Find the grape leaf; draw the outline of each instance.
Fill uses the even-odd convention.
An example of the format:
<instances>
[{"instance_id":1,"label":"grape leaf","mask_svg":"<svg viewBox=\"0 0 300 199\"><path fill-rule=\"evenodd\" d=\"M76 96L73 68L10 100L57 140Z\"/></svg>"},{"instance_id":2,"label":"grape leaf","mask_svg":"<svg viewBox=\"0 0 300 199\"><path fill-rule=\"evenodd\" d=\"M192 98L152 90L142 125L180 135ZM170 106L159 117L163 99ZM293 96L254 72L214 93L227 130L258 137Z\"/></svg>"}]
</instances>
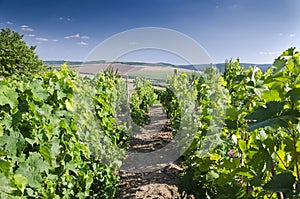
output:
<instances>
[{"instance_id":1,"label":"grape leaf","mask_svg":"<svg viewBox=\"0 0 300 199\"><path fill-rule=\"evenodd\" d=\"M1 106L5 105L9 105L12 109L16 107L17 107L18 103L18 95L14 88L11 88L5 85L1 84L0 85L0 104Z\"/></svg>"},{"instance_id":2,"label":"grape leaf","mask_svg":"<svg viewBox=\"0 0 300 199\"><path fill-rule=\"evenodd\" d=\"M48 91L46 90L48 89L43 88L42 83L42 81L40 80L37 80L33 81L30 85L31 91L33 95L34 100L38 101L42 101L46 99L49 95Z\"/></svg>"},{"instance_id":3,"label":"grape leaf","mask_svg":"<svg viewBox=\"0 0 300 199\"><path fill-rule=\"evenodd\" d=\"M293 175L292 173L288 172L284 173L283 173L273 176L272 179L263 186L264 189L269 191L276 192L283 192L288 193L293 191L293 186L296 181L296 179Z\"/></svg>"},{"instance_id":4,"label":"grape leaf","mask_svg":"<svg viewBox=\"0 0 300 199\"><path fill-rule=\"evenodd\" d=\"M295 103L299 100L300 100L300 88L295 88L291 90L287 93L287 96L289 96L292 102Z\"/></svg>"},{"instance_id":5,"label":"grape leaf","mask_svg":"<svg viewBox=\"0 0 300 199\"><path fill-rule=\"evenodd\" d=\"M18 188L23 194L24 192L24 191L28 182L26 177L20 174L15 174L14 177L14 182Z\"/></svg>"},{"instance_id":6,"label":"grape leaf","mask_svg":"<svg viewBox=\"0 0 300 199\"><path fill-rule=\"evenodd\" d=\"M13 191L17 190L13 185L9 179L2 173L0 173L0 193L7 193L5 194L13 193Z\"/></svg>"},{"instance_id":7,"label":"grape leaf","mask_svg":"<svg viewBox=\"0 0 300 199\"><path fill-rule=\"evenodd\" d=\"M19 165L19 167L16 171L16 174L21 174L27 178L29 186L33 188L37 188L41 187L42 179L42 173L43 171L47 171L49 167L43 160L42 156L38 153L37 152L33 152L32 154L31 152L27 160Z\"/></svg>"},{"instance_id":8,"label":"grape leaf","mask_svg":"<svg viewBox=\"0 0 300 199\"><path fill-rule=\"evenodd\" d=\"M273 101L269 102L266 105L262 106L261 106L253 112L247 116L246 117L245 119L257 121L263 121L269 119L282 112L284 104L284 102L280 102Z\"/></svg>"}]
</instances>

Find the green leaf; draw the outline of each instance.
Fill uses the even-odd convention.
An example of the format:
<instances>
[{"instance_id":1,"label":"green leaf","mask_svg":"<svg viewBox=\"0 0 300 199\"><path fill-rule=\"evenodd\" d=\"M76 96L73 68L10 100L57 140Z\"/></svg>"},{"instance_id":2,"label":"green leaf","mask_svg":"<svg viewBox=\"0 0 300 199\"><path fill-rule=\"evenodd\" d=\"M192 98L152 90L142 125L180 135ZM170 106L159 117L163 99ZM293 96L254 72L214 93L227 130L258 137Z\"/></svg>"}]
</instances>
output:
<instances>
[{"instance_id":1,"label":"green leaf","mask_svg":"<svg viewBox=\"0 0 300 199\"><path fill-rule=\"evenodd\" d=\"M39 150L41 154L45 160L48 164L51 164L51 156L50 152L51 154L49 147L45 145L40 145L40 149Z\"/></svg>"},{"instance_id":2,"label":"green leaf","mask_svg":"<svg viewBox=\"0 0 300 199\"><path fill-rule=\"evenodd\" d=\"M267 119L259 122L251 123L248 128L248 131L252 131L257 129L259 128L263 128L267 126L269 126L273 127L277 125L280 126L284 127L288 127L288 121L297 122L297 117L289 115L284 115L275 118Z\"/></svg>"},{"instance_id":3,"label":"green leaf","mask_svg":"<svg viewBox=\"0 0 300 199\"><path fill-rule=\"evenodd\" d=\"M42 173L43 171L47 171L49 167L43 160L42 156L38 153L34 152L32 154L31 152L27 160L19 165L19 167L16 171L16 174L21 174L27 178L29 186L33 188L38 188L42 186Z\"/></svg>"},{"instance_id":4,"label":"green leaf","mask_svg":"<svg viewBox=\"0 0 300 199\"><path fill-rule=\"evenodd\" d=\"M219 174L214 171L209 171L206 175L206 180L211 181L217 179L219 176Z\"/></svg>"},{"instance_id":5,"label":"green leaf","mask_svg":"<svg viewBox=\"0 0 300 199\"><path fill-rule=\"evenodd\" d=\"M46 99L49 95L48 91L46 90L48 89L43 88L42 81L43 80L37 80L33 81L30 85L31 91L33 95L34 100L38 101L42 101Z\"/></svg>"},{"instance_id":6,"label":"green leaf","mask_svg":"<svg viewBox=\"0 0 300 199\"><path fill-rule=\"evenodd\" d=\"M56 167L56 157L60 152L60 147L59 142L60 142L58 138L55 138L51 140L51 143L46 143L40 146L40 150L39 150L41 154L47 163L53 167Z\"/></svg>"},{"instance_id":7,"label":"green leaf","mask_svg":"<svg viewBox=\"0 0 300 199\"><path fill-rule=\"evenodd\" d=\"M273 101L269 102L265 105L260 107L253 112L247 116L245 118L249 120L253 120L253 121L249 126L247 130L252 131L256 129L261 128L268 126L272 126L271 127L278 125L279 126L287 127L288 122L297 123L297 119L300 115L299 111L291 110L285 110L284 107L285 102L276 102Z\"/></svg>"},{"instance_id":8,"label":"green leaf","mask_svg":"<svg viewBox=\"0 0 300 199\"><path fill-rule=\"evenodd\" d=\"M4 135L4 130L2 126L0 124L0 137Z\"/></svg>"},{"instance_id":9,"label":"green leaf","mask_svg":"<svg viewBox=\"0 0 300 199\"><path fill-rule=\"evenodd\" d=\"M10 155L8 153L1 149L0 150L0 156L5 156Z\"/></svg>"},{"instance_id":10,"label":"green leaf","mask_svg":"<svg viewBox=\"0 0 300 199\"><path fill-rule=\"evenodd\" d=\"M273 69L273 74L275 74L279 72L279 71L285 67L286 61L286 60L282 58L279 58L275 59L275 60L272 67Z\"/></svg>"},{"instance_id":11,"label":"green leaf","mask_svg":"<svg viewBox=\"0 0 300 199\"><path fill-rule=\"evenodd\" d=\"M237 120L237 119L239 115L240 114L238 110L235 109L237 108L231 107L226 110L226 116L229 118L227 119L233 120L231 121Z\"/></svg>"},{"instance_id":12,"label":"green leaf","mask_svg":"<svg viewBox=\"0 0 300 199\"><path fill-rule=\"evenodd\" d=\"M13 185L10 180L11 179L9 179L2 173L0 173L0 194L1 192L9 194L14 192L13 191L17 190Z\"/></svg>"},{"instance_id":13,"label":"green leaf","mask_svg":"<svg viewBox=\"0 0 300 199\"><path fill-rule=\"evenodd\" d=\"M9 105L12 109L18 106L18 94L15 90L14 88L11 88L6 85L0 84L0 104L1 106L5 105Z\"/></svg>"},{"instance_id":14,"label":"green leaf","mask_svg":"<svg viewBox=\"0 0 300 199\"><path fill-rule=\"evenodd\" d=\"M280 56L293 56L294 54L295 47L292 47L288 49L283 52Z\"/></svg>"},{"instance_id":15,"label":"green leaf","mask_svg":"<svg viewBox=\"0 0 300 199\"><path fill-rule=\"evenodd\" d=\"M68 100L67 99L65 103L66 105L66 109L72 112L74 111L74 109L70 101Z\"/></svg>"},{"instance_id":16,"label":"green leaf","mask_svg":"<svg viewBox=\"0 0 300 199\"><path fill-rule=\"evenodd\" d=\"M300 88L295 88L291 90L286 94L289 98L290 96L291 101L294 103L295 103L300 100Z\"/></svg>"},{"instance_id":17,"label":"green leaf","mask_svg":"<svg viewBox=\"0 0 300 199\"><path fill-rule=\"evenodd\" d=\"M263 188L268 191L277 192L281 192L288 193L293 192L293 186L296 181L296 179L293 175L292 173L288 172L284 173L283 173L273 176L271 180L264 185Z\"/></svg>"},{"instance_id":18,"label":"green leaf","mask_svg":"<svg viewBox=\"0 0 300 199\"><path fill-rule=\"evenodd\" d=\"M268 102L273 101L279 101L281 100L279 91L277 90L267 90L266 92L265 90L262 94L262 98Z\"/></svg>"},{"instance_id":19,"label":"green leaf","mask_svg":"<svg viewBox=\"0 0 300 199\"><path fill-rule=\"evenodd\" d=\"M238 140L238 145L242 152L243 153L245 153L247 148L246 141L241 139Z\"/></svg>"},{"instance_id":20,"label":"green leaf","mask_svg":"<svg viewBox=\"0 0 300 199\"><path fill-rule=\"evenodd\" d=\"M14 177L14 182L18 188L23 194L26 187L28 182L26 177L20 174L15 174Z\"/></svg>"},{"instance_id":21,"label":"green leaf","mask_svg":"<svg viewBox=\"0 0 300 199\"><path fill-rule=\"evenodd\" d=\"M10 169L10 163L7 161L0 159L0 171L6 174L9 173Z\"/></svg>"},{"instance_id":22,"label":"green leaf","mask_svg":"<svg viewBox=\"0 0 300 199\"><path fill-rule=\"evenodd\" d=\"M253 178L253 175L249 169L245 167L241 167L241 168L236 169L236 174L242 176L246 177L250 179L251 178Z\"/></svg>"},{"instance_id":23,"label":"green leaf","mask_svg":"<svg viewBox=\"0 0 300 199\"><path fill-rule=\"evenodd\" d=\"M300 193L300 181L297 181L296 186L296 194L299 195Z\"/></svg>"},{"instance_id":24,"label":"green leaf","mask_svg":"<svg viewBox=\"0 0 300 199\"><path fill-rule=\"evenodd\" d=\"M4 143L6 144L5 148L7 152L11 154L16 156L17 154L18 147L19 133L17 132L11 132L10 135L6 135L2 136L0 141L2 142L0 143Z\"/></svg>"},{"instance_id":25,"label":"green leaf","mask_svg":"<svg viewBox=\"0 0 300 199\"><path fill-rule=\"evenodd\" d=\"M269 102L265 105L260 107L253 112L247 116L246 117L245 119L257 121L261 121L269 119L273 117L277 114L281 113L283 109L285 103L284 102L280 102L273 101Z\"/></svg>"}]
</instances>

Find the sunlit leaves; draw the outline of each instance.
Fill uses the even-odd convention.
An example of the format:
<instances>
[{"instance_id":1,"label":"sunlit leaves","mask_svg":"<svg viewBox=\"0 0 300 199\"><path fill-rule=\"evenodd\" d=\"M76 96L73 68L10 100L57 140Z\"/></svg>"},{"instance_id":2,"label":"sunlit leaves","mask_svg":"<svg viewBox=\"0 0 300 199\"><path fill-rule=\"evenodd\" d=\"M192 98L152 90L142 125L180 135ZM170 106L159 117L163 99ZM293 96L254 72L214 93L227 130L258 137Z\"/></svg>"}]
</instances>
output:
<instances>
[{"instance_id":1,"label":"sunlit leaves","mask_svg":"<svg viewBox=\"0 0 300 199\"><path fill-rule=\"evenodd\" d=\"M6 85L5 84L3 81L0 81L0 104L1 106L5 105L9 105L12 109L16 107L18 104L18 95L14 88L12 88Z\"/></svg>"},{"instance_id":2,"label":"sunlit leaves","mask_svg":"<svg viewBox=\"0 0 300 199\"><path fill-rule=\"evenodd\" d=\"M14 182L18 188L23 194L24 192L24 191L26 187L26 186L28 183L27 178L21 174L15 174L14 177Z\"/></svg>"},{"instance_id":3,"label":"sunlit leaves","mask_svg":"<svg viewBox=\"0 0 300 199\"><path fill-rule=\"evenodd\" d=\"M149 122L150 118L148 114L147 114L152 106L153 106L157 98L157 96L154 91L154 90L150 81L145 79L140 78L136 78L134 81L135 91L131 94L130 101L130 105L131 117L133 121L136 125L143 126L147 124Z\"/></svg>"},{"instance_id":4,"label":"sunlit leaves","mask_svg":"<svg viewBox=\"0 0 300 199\"><path fill-rule=\"evenodd\" d=\"M35 152L34 153L30 153L30 154L27 160L19 165L19 167L16 171L17 174L21 174L27 178L29 186L33 188L39 188L41 185L42 180L42 176L41 173L48 170L49 169L49 165L45 163L41 155Z\"/></svg>"},{"instance_id":5,"label":"sunlit leaves","mask_svg":"<svg viewBox=\"0 0 300 199\"><path fill-rule=\"evenodd\" d=\"M128 136L117 124L114 115L115 106L111 103L116 97L116 85L118 76L106 76L102 73L99 78L103 76L104 84L87 84L76 72L70 71L65 64L60 71L52 70L45 72L42 76L36 75L24 77L13 77L0 80L0 86L0 198L24 197L41 198L45 197L54 198L96 197L111 198L115 196L117 179L113 169L109 168L110 165L102 163L102 159L110 160L117 157L120 142L125 143ZM81 134L86 133L85 129L89 131L89 135L95 136L92 140L83 140ZM83 93L89 93L89 104L81 102ZM98 109L102 113L98 119L92 110ZM98 102L97 97L104 100L102 108ZM95 90L99 90L100 96L95 96ZM102 156L92 158L92 154ZM92 149L98 153L91 153Z\"/></svg>"},{"instance_id":6,"label":"sunlit leaves","mask_svg":"<svg viewBox=\"0 0 300 199\"><path fill-rule=\"evenodd\" d=\"M230 95L230 104L227 110L225 125L222 130L222 143L211 149L208 155L213 161L210 162L206 161L205 170L201 165L205 158L197 157L199 158L188 157L187 163L189 170L201 183L195 183L197 186L197 191L189 191L197 195L203 193L203 189L208 190L212 189L216 191L208 197L213 198L270 198L281 195L285 198L298 198L300 193L299 178L299 156L300 146L299 141L300 137L299 130L300 108L300 53L295 51L295 48L290 48L281 54L274 62L272 68L265 72L263 72L255 67L250 67L246 69L239 65L239 60L234 62L230 61L226 64L224 78L226 81L226 87L229 91ZM194 153L198 154L199 148L194 148ZM230 187L230 193L226 188ZM204 101L201 103L208 103ZM219 157L215 159L212 157Z\"/></svg>"},{"instance_id":7,"label":"sunlit leaves","mask_svg":"<svg viewBox=\"0 0 300 199\"><path fill-rule=\"evenodd\" d=\"M47 99L48 95L49 95L47 89L44 89L42 84L43 84L42 80L35 80L32 82L30 82L30 85L31 91L33 95L33 99L37 101L42 101L46 99Z\"/></svg>"}]
</instances>

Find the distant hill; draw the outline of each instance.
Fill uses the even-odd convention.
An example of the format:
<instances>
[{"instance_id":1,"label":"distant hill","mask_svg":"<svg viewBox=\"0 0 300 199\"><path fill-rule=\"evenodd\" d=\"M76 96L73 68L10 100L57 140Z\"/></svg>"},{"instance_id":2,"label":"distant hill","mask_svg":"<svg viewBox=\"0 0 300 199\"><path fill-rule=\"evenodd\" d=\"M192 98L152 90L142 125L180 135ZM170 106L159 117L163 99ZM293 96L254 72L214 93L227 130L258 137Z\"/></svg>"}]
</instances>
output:
<instances>
[{"instance_id":1,"label":"distant hill","mask_svg":"<svg viewBox=\"0 0 300 199\"><path fill-rule=\"evenodd\" d=\"M90 65L98 65L96 64L103 65L120 65L118 64L124 65L128 65L132 67L161 67L170 67L188 70L193 70L204 71L205 68L211 65L212 64L205 64L185 65L175 65L167 63L161 63L163 62L158 63L154 63L136 62L126 62L122 61L112 62L108 62L104 60L94 61L85 62L79 61L71 61L56 60L52 61L44 61L45 64L54 67L58 67L66 61L71 68L76 67ZM239 63L247 69L250 65L251 66L255 65L259 67L264 71L268 69L273 64L259 64L245 63ZM219 69L219 71L223 73L225 69L225 63L218 63L214 65Z\"/></svg>"}]
</instances>

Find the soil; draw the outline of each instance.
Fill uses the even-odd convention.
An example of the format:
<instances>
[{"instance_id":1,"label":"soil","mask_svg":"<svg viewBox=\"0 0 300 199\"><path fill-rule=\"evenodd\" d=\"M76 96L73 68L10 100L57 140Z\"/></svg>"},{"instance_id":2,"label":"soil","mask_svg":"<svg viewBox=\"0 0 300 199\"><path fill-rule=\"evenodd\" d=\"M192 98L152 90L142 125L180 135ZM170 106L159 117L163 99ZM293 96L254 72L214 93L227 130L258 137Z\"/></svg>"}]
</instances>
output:
<instances>
[{"instance_id":1,"label":"soil","mask_svg":"<svg viewBox=\"0 0 300 199\"><path fill-rule=\"evenodd\" d=\"M123 163L123 165L118 173L120 178L118 187L119 195L116 199L158 199L195 198L191 196L181 196L178 190L178 185L180 181L180 176L178 175L184 171L181 157L176 153L168 154L168 152L173 150L172 141L173 136L172 135L171 129L168 124L169 122L164 111L160 105L155 105L150 111L151 122L143 128L135 127L133 133L130 144L130 147L127 151L127 158Z\"/></svg>"}]
</instances>

